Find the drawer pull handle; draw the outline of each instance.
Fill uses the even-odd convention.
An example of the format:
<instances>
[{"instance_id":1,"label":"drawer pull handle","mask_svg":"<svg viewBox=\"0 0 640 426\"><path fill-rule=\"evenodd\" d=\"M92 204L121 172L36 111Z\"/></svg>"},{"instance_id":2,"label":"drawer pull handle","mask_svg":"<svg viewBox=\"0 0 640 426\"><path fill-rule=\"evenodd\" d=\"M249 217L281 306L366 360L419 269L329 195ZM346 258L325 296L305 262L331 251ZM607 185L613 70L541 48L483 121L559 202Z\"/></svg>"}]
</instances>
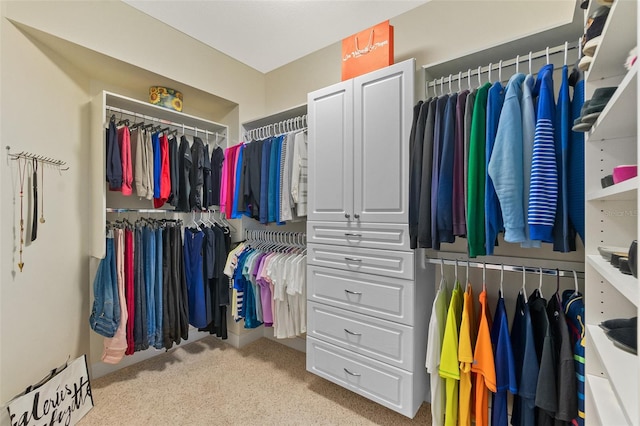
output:
<instances>
[{"instance_id":1,"label":"drawer pull handle","mask_svg":"<svg viewBox=\"0 0 640 426\"><path fill-rule=\"evenodd\" d=\"M360 215L358 214L354 214L354 218L357 219L361 218L360 217Z\"/></svg>"},{"instance_id":2,"label":"drawer pull handle","mask_svg":"<svg viewBox=\"0 0 640 426\"><path fill-rule=\"evenodd\" d=\"M349 334L356 336L360 336L363 334L359 333L356 333L349 330L345 328L344 331Z\"/></svg>"},{"instance_id":3,"label":"drawer pull handle","mask_svg":"<svg viewBox=\"0 0 640 426\"><path fill-rule=\"evenodd\" d=\"M362 262L362 259L347 257L343 258L347 261L358 262Z\"/></svg>"},{"instance_id":4,"label":"drawer pull handle","mask_svg":"<svg viewBox=\"0 0 640 426\"><path fill-rule=\"evenodd\" d=\"M344 291L349 294L357 295L361 295L363 293L359 292L353 291L346 289Z\"/></svg>"},{"instance_id":5,"label":"drawer pull handle","mask_svg":"<svg viewBox=\"0 0 640 426\"><path fill-rule=\"evenodd\" d=\"M362 234L354 233L345 233L345 236L350 237L362 237Z\"/></svg>"},{"instance_id":6,"label":"drawer pull handle","mask_svg":"<svg viewBox=\"0 0 640 426\"><path fill-rule=\"evenodd\" d=\"M346 368L343 368L346 373L352 376L358 377L362 375L358 373L354 373L350 371Z\"/></svg>"}]
</instances>

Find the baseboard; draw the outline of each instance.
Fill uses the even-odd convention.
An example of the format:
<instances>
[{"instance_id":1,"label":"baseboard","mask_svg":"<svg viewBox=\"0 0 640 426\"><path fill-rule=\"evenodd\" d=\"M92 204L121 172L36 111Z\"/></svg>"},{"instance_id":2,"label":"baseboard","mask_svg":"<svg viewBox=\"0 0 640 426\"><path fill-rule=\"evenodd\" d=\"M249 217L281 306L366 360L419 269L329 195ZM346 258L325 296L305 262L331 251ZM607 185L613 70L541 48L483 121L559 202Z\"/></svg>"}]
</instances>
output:
<instances>
[{"instance_id":1,"label":"baseboard","mask_svg":"<svg viewBox=\"0 0 640 426\"><path fill-rule=\"evenodd\" d=\"M259 327L243 333L239 335L234 333L228 332L228 339L225 341L232 346L236 348L241 348L263 337L262 327Z\"/></svg>"},{"instance_id":2,"label":"baseboard","mask_svg":"<svg viewBox=\"0 0 640 426\"><path fill-rule=\"evenodd\" d=\"M273 328L269 327L265 327L263 336L278 343L299 351L305 353L306 353L306 339L303 337L299 337L283 339L279 339L274 337L274 333Z\"/></svg>"}]
</instances>

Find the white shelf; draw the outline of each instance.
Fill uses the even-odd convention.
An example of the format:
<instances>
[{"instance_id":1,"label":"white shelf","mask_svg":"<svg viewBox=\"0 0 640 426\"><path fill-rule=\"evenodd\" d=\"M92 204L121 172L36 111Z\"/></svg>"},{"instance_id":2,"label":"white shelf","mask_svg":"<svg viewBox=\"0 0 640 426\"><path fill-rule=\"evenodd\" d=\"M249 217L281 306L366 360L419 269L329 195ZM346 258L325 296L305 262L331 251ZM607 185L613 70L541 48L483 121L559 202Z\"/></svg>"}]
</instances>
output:
<instances>
[{"instance_id":1,"label":"white shelf","mask_svg":"<svg viewBox=\"0 0 640 426\"><path fill-rule=\"evenodd\" d=\"M595 375L587 374L585 378L587 387L590 391L599 421L594 422L592 413L588 414L590 422L594 424L628 425L629 423L623 413L611 386L607 379Z\"/></svg>"},{"instance_id":2,"label":"white shelf","mask_svg":"<svg viewBox=\"0 0 640 426\"><path fill-rule=\"evenodd\" d=\"M635 35L637 26L636 22L637 16L637 2L634 0L618 0L614 2L608 16L602 34L602 39L594 55L592 64L586 76L586 83L593 83L598 80L609 77L623 75L625 72L624 64L627 58L629 52L636 44L636 40L635 36L630 37L630 34ZM592 0L592 4L597 2Z\"/></svg>"},{"instance_id":3,"label":"white shelf","mask_svg":"<svg viewBox=\"0 0 640 426\"><path fill-rule=\"evenodd\" d=\"M589 192L586 197L587 201L631 201L637 199L637 190L639 182L639 177L635 177L603 189Z\"/></svg>"},{"instance_id":4,"label":"white shelf","mask_svg":"<svg viewBox=\"0 0 640 426\"><path fill-rule=\"evenodd\" d=\"M637 306L640 293L638 279L630 275L626 275L622 273L599 255L587 255L587 262L605 279L635 306Z\"/></svg>"},{"instance_id":5,"label":"white shelf","mask_svg":"<svg viewBox=\"0 0 640 426\"><path fill-rule=\"evenodd\" d=\"M590 141L608 140L636 136L637 132L635 116L637 116L637 84L638 64L636 63L626 74L624 78L598 118L588 135Z\"/></svg>"},{"instance_id":6,"label":"white shelf","mask_svg":"<svg viewBox=\"0 0 640 426\"><path fill-rule=\"evenodd\" d=\"M595 350L608 377L614 395L621 406L627 419L637 419L638 400L639 396L638 389L638 357L619 348L615 347L612 341L608 339L603 330L596 325L587 325L587 331ZM594 386L592 392L600 391Z\"/></svg>"}]
</instances>

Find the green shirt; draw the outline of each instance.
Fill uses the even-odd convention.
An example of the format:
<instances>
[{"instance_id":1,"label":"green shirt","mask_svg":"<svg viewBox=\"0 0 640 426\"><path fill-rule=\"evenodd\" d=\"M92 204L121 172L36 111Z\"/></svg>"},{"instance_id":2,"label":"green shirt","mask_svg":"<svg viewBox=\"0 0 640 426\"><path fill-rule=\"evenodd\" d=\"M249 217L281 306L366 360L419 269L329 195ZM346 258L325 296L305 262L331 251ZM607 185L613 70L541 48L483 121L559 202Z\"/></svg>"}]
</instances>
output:
<instances>
[{"instance_id":1,"label":"green shirt","mask_svg":"<svg viewBox=\"0 0 640 426\"><path fill-rule=\"evenodd\" d=\"M473 257L486 254L485 241L485 210L484 206L486 169L485 153L486 135L486 111L488 92L491 84L487 82L477 90L474 106L472 119L469 151L468 168L467 225L467 234L469 257Z\"/></svg>"}]
</instances>

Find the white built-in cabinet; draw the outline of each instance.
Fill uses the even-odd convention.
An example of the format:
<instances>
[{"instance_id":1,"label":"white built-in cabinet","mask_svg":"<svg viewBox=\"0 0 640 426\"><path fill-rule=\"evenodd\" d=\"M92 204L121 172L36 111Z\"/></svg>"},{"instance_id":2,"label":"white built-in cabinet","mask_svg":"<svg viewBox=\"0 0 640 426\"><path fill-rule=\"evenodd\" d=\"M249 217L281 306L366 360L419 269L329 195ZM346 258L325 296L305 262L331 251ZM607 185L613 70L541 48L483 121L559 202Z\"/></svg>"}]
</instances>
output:
<instances>
[{"instance_id":1,"label":"white built-in cabinet","mask_svg":"<svg viewBox=\"0 0 640 426\"><path fill-rule=\"evenodd\" d=\"M586 74L586 99L590 99L595 89L601 87L618 86L617 90L586 137L585 145L586 241L585 249L586 355L586 425L640 425L640 365L638 356L615 347L598 324L604 319L637 317L640 295L638 279L621 273L598 255L598 246L629 247L631 241L638 238L638 177L603 189L600 184L600 178L611 173L614 166L625 164L637 164L638 152L638 63L628 72L623 65L631 48L637 46L637 1L618 0L613 3L590 69ZM592 1L591 11L600 6Z\"/></svg>"},{"instance_id":2,"label":"white built-in cabinet","mask_svg":"<svg viewBox=\"0 0 640 426\"><path fill-rule=\"evenodd\" d=\"M308 258L307 283L307 370L412 418L427 396L428 380L424 364L429 314L434 292L433 273L428 281L423 262L409 247L408 217L409 136L414 104L415 60L408 60L308 94L309 150L309 213L307 222Z\"/></svg>"}]
</instances>

